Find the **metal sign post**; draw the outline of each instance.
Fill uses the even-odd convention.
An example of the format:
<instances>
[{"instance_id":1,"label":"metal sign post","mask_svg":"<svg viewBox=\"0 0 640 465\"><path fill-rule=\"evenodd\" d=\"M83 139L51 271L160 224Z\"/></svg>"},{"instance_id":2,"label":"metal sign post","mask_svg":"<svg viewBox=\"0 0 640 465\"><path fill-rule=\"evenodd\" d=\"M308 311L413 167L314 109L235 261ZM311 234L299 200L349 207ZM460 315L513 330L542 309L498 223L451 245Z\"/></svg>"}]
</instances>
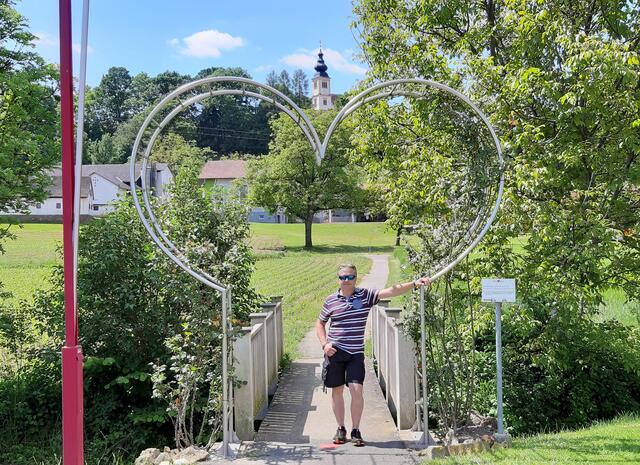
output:
<instances>
[{"instance_id":1,"label":"metal sign post","mask_svg":"<svg viewBox=\"0 0 640 465\"><path fill-rule=\"evenodd\" d=\"M501 302L496 302L495 312L496 324L496 367L497 389L497 424L498 434L504 434L503 419L503 406L502 365L502 352L501 329Z\"/></svg>"},{"instance_id":2,"label":"metal sign post","mask_svg":"<svg viewBox=\"0 0 640 465\"><path fill-rule=\"evenodd\" d=\"M515 294L516 288L515 283L515 279L482 279L482 302L490 302L495 303L495 315L496 321L495 325L496 337L496 369L497 391L497 427L499 435L504 435L503 404L502 348L501 327L501 307L503 302L515 302Z\"/></svg>"},{"instance_id":3,"label":"metal sign post","mask_svg":"<svg viewBox=\"0 0 640 465\"><path fill-rule=\"evenodd\" d=\"M426 368L426 347L425 324L425 316L424 312L425 298L425 291L424 286L420 286L420 303L421 325L421 353L422 397L422 405L421 409L422 413L422 418L423 432L422 441L423 445L428 446L429 442L428 413L428 400Z\"/></svg>"}]
</instances>

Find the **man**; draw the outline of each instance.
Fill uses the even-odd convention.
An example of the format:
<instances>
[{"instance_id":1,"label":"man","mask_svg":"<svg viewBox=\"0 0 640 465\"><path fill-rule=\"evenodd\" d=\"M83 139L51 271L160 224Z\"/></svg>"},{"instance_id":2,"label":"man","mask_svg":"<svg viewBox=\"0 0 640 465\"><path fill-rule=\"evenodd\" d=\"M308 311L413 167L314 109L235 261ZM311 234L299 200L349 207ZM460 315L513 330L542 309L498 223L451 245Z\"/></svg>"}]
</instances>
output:
<instances>
[{"instance_id":1,"label":"man","mask_svg":"<svg viewBox=\"0 0 640 465\"><path fill-rule=\"evenodd\" d=\"M339 266L337 274L340 286L338 292L329 296L325 302L316 324L316 333L325 354L325 360L323 366L323 380L325 386L331 388L332 407L338 426L337 432L333 439L334 444L342 444L346 442L347 431L344 425L344 385L348 386L351 397L351 413L352 422L351 441L358 447L365 445L359 428L364 405L363 392L363 384L365 376L364 355L364 336L366 323L370 309L382 299L394 297L431 283L428 278L421 278L415 281L395 285L382 290L360 288L356 287L357 270L354 264L344 264ZM328 336L326 332L325 325L331 319L331 324Z\"/></svg>"}]
</instances>

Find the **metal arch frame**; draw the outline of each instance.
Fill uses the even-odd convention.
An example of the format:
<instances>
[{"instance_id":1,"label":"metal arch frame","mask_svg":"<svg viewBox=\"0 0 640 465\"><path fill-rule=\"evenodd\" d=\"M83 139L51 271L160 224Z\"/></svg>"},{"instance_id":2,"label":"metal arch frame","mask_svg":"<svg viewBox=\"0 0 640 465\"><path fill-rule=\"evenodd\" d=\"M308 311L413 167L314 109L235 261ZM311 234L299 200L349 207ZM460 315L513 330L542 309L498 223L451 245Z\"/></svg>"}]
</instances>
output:
<instances>
[{"instance_id":1,"label":"metal arch frame","mask_svg":"<svg viewBox=\"0 0 640 465\"><path fill-rule=\"evenodd\" d=\"M141 169L141 173L146 173L147 166L151 151L156 140L162 130L172 119L189 106L211 97L226 95L245 95L263 100L276 106L283 111L296 122L295 114L285 106L273 99L257 93L232 89L232 90L225 89L223 90L211 91L194 96L177 106L167 115L154 132L148 142L144 154ZM146 182L146 176L141 176L141 188L146 212L153 225L157 233L171 250L179 254L179 251L159 226L150 204L148 196L148 188ZM304 126L300 126L310 144L315 144L312 136ZM197 270L204 276L210 280L216 281L203 271Z\"/></svg>"},{"instance_id":2,"label":"metal arch frame","mask_svg":"<svg viewBox=\"0 0 640 465\"><path fill-rule=\"evenodd\" d=\"M489 130L497 150L500 174L497 196L491 212L482 229L471 243L448 264L431 276L429 280L434 281L450 271L474 249L489 229L498 212L504 188L504 160L500 143L495 132L486 115L465 95L446 85L435 81L414 78L386 81L365 89L349 100L334 119L321 144L316 130L304 112L290 99L278 90L247 78L222 76L202 79L183 85L169 94L156 105L144 121L135 140L130 160L130 177L134 181L137 155L144 134L159 111L176 97L180 103L158 125L146 146L141 167L141 185L145 210L149 217L149 221L141 208L135 186L132 181L131 187L134 204L143 224L153 240L168 257L189 274L204 284L220 292L222 301L223 340L223 455L227 457L232 454L229 448L229 440L232 435L230 412L231 405L228 381L228 321L227 312L231 310L231 289L224 286L201 269L188 267L188 261L164 233L158 223L149 200L145 174L152 147L163 128L178 114L189 106L211 97L226 95L245 95L272 103L287 114L301 129L315 152L317 165L322 162L331 136L340 123L363 105L385 98L396 96L424 98L423 94L415 91L393 90L370 95L380 89L408 84L419 84L444 91L465 102L478 116ZM420 287L421 330L421 356L423 443L428 444L428 410L425 349L424 287ZM292 111L274 99L258 93L235 89L219 89L196 95L183 102L178 98L183 94L200 86L218 82L233 82L251 85L274 94L291 107ZM464 237L471 238L479 226L486 211L484 204Z\"/></svg>"},{"instance_id":3,"label":"metal arch frame","mask_svg":"<svg viewBox=\"0 0 640 465\"><path fill-rule=\"evenodd\" d=\"M232 307L231 286L225 286L199 268L190 267L187 259L166 235L158 223L149 200L148 189L145 176L149 157L154 144L161 131L172 119L189 106L211 97L226 95L244 95L263 100L273 104L286 113L301 129L316 153L316 162L320 163L320 140L315 129L306 115L291 99L276 89L246 78L236 77L211 77L185 84L169 94L156 105L145 119L134 142L130 159L130 179L135 180L136 162L139 149L145 133L155 117L168 103L177 98L180 102L158 125L147 144L145 149L140 173L143 201L148 218L142 210L134 181L130 185L134 204L142 223L152 239L167 256L182 269L202 283L220 292L221 296L223 333L223 457L229 457L234 455L229 443L234 436L231 411L233 404L233 390L229 387L228 368L229 349L228 342L228 335L230 327L228 315ZM183 102L178 98L183 94L200 86L219 82L235 82L251 85L267 91L283 100L293 111L273 98L243 89L219 89L196 95Z\"/></svg>"}]
</instances>

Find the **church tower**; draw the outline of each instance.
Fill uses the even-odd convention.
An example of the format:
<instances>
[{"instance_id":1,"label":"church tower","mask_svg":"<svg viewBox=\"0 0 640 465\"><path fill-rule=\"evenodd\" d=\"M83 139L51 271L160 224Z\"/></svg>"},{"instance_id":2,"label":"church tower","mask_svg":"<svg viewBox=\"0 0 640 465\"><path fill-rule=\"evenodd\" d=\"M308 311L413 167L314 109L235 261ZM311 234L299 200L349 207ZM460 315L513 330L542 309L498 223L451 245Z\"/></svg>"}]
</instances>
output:
<instances>
[{"instance_id":1,"label":"church tower","mask_svg":"<svg viewBox=\"0 0 640 465\"><path fill-rule=\"evenodd\" d=\"M316 73L312 79L313 86L312 95L312 108L318 110L328 110L333 108L337 96L331 93L330 83L331 79L327 73L328 68L323 59L322 49L320 49L318 55L318 60L315 69Z\"/></svg>"}]
</instances>

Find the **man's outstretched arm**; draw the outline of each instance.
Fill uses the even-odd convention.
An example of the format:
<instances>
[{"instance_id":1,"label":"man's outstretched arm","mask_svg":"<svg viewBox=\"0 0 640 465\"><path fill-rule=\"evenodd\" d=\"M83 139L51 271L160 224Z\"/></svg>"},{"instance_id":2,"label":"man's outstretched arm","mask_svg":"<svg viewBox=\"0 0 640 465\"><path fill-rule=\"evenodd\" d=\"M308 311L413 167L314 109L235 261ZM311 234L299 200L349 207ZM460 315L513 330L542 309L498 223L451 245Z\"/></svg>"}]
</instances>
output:
<instances>
[{"instance_id":1,"label":"man's outstretched arm","mask_svg":"<svg viewBox=\"0 0 640 465\"><path fill-rule=\"evenodd\" d=\"M380 290L378 295L380 299L386 299L398 296L407 292L426 285L430 285L431 281L427 277L423 277L411 282L400 283L384 289Z\"/></svg>"}]
</instances>

